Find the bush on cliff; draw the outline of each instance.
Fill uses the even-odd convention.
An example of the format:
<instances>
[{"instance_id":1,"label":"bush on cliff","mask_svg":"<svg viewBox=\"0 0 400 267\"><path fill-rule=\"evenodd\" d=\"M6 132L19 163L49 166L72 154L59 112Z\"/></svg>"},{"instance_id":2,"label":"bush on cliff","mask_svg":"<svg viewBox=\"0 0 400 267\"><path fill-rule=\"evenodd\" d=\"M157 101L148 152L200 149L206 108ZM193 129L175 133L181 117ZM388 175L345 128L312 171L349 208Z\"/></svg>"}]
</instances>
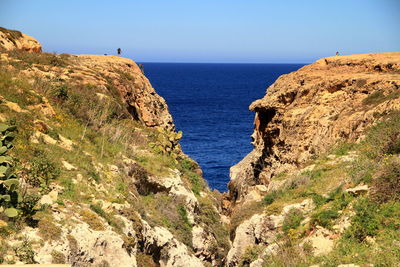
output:
<instances>
[{"instance_id":1,"label":"bush on cliff","mask_svg":"<svg viewBox=\"0 0 400 267\"><path fill-rule=\"evenodd\" d=\"M372 195L374 200L378 202L400 201L400 164L397 162L388 162L381 172L381 174L377 178L373 180L372 187L373 190Z\"/></svg>"},{"instance_id":2,"label":"bush on cliff","mask_svg":"<svg viewBox=\"0 0 400 267\"><path fill-rule=\"evenodd\" d=\"M304 219L304 216L301 210L295 209L291 209L286 215L283 222L282 229L285 233L288 233L290 229L295 229L300 226L301 221Z\"/></svg>"}]
</instances>

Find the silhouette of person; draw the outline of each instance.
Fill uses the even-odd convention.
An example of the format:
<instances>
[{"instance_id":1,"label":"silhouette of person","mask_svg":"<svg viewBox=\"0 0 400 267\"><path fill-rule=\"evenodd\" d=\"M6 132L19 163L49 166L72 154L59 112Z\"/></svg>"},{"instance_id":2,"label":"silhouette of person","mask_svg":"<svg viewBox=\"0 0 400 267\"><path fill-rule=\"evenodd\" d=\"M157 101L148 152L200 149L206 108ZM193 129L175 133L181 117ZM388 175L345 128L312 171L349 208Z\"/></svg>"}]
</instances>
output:
<instances>
[{"instance_id":1,"label":"silhouette of person","mask_svg":"<svg viewBox=\"0 0 400 267\"><path fill-rule=\"evenodd\" d=\"M121 55L121 48L118 48L117 51L118 55Z\"/></svg>"},{"instance_id":2,"label":"silhouette of person","mask_svg":"<svg viewBox=\"0 0 400 267\"><path fill-rule=\"evenodd\" d=\"M144 74L144 65L143 64L139 64L139 67L142 73Z\"/></svg>"},{"instance_id":3,"label":"silhouette of person","mask_svg":"<svg viewBox=\"0 0 400 267\"><path fill-rule=\"evenodd\" d=\"M336 52L336 56L339 56L339 52Z\"/></svg>"}]
</instances>

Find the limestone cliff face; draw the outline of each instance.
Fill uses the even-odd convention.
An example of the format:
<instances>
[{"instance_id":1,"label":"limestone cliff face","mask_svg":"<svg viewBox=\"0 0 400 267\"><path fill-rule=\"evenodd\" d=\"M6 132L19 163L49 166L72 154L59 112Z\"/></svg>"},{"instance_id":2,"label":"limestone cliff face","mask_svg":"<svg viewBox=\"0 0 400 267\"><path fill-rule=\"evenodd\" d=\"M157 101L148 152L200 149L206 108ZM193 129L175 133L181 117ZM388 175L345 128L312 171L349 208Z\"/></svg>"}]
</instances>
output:
<instances>
[{"instance_id":1,"label":"limestone cliff face","mask_svg":"<svg viewBox=\"0 0 400 267\"><path fill-rule=\"evenodd\" d=\"M233 201L241 201L258 185L268 185L271 179L279 173L296 169L314 156L325 152L337 143L348 141L356 141L362 138L364 129L378 121L381 115L400 108L400 53L383 53L379 54L371 54L330 57L322 59L295 72L282 76L272 85L268 88L265 97L254 102L250 106L250 110L256 113L255 118L255 128L252 136L254 150L236 165L231 168L230 196Z\"/></svg>"},{"instance_id":2,"label":"limestone cliff face","mask_svg":"<svg viewBox=\"0 0 400 267\"><path fill-rule=\"evenodd\" d=\"M3 202L0 202L0 230L7 229L7 237L0 237L0 263L38 263L43 264L66 263L77 266L222 266L230 245L225 227L221 222L218 193L212 193L201 176L199 166L182 152L179 145L180 133L175 133L175 127L165 100L158 95L134 61L121 57L101 55L76 55L40 53L32 53L16 45L0 51L0 122L3 128L16 124L15 147L8 152L17 162L14 175L18 177L18 189L24 194L22 202L14 205L18 218L12 220L4 215ZM40 171L53 174L46 182L31 171L37 161L53 168L39 167ZM21 203L29 203L29 215L22 212L25 206ZM18 252L28 250L29 258ZM20 222L18 229L14 225L15 221Z\"/></svg>"},{"instance_id":3,"label":"limestone cliff face","mask_svg":"<svg viewBox=\"0 0 400 267\"><path fill-rule=\"evenodd\" d=\"M18 31L12 30L7 29L0 27L0 48L2 48L8 50L18 49L21 50L33 52L40 52L42 51L42 47L40 43L34 38Z\"/></svg>"},{"instance_id":4,"label":"limestone cliff face","mask_svg":"<svg viewBox=\"0 0 400 267\"><path fill-rule=\"evenodd\" d=\"M83 76L84 83L91 83L105 86L110 82L115 86L126 104L126 108L134 119L142 121L146 126L151 127L159 126L169 130L174 130L175 128L172 117L169 112L168 107L164 99L159 95L156 92L145 75L141 71L135 62L129 59L115 56L104 55L78 55L76 58L81 70L71 75L76 77ZM90 70L98 72L96 75L90 75ZM63 74L68 78L68 73Z\"/></svg>"}]
</instances>

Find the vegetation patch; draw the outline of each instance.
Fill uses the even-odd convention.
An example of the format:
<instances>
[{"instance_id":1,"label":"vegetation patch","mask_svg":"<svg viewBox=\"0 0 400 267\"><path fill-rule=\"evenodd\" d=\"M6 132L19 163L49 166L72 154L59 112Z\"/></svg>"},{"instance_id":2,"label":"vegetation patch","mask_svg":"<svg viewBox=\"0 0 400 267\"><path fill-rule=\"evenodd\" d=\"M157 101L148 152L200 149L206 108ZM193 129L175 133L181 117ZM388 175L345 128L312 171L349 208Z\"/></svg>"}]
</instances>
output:
<instances>
[{"instance_id":1,"label":"vegetation patch","mask_svg":"<svg viewBox=\"0 0 400 267\"><path fill-rule=\"evenodd\" d=\"M53 162L53 161L49 159L44 151L39 149L35 149L32 154L32 157L30 161L30 166L24 171L25 173L26 180L29 184L33 186L38 187L44 192L48 192L50 182L56 179L60 174L60 167Z\"/></svg>"},{"instance_id":2,"label":"vegetation patch","mask_svg":"<svg viewBox=\"0 0 400 267\"><path fill-rule=\"evenodd\" d=\"M289 233L289 230L295 229L300 226L301 221L304 220L304 216L300 209L291 209L286 215L283 222L282 229L285 233Z\"/></svg>"},{"instance_id":3,"label":"vegetation patch","mask_svg":"<svg viewBox=\"0 0 400 267\"><path fill-rule=\"evenodd\" d=\"M97 214L90 210L86 209L82 209L79 213L83 220L84 221L94 230L101 231L105 230L105 228L103 224Z\"/></svg>"},{"instance_id":4,"label":"vegetation patch","mask_svg":"<svg viewBox=\"0 0 400 267\"><path fill-rule=\"evenodd\" d=\"M390 159L388 163L385 165L377 178L373 180L372 187L373 194L373 199L378 202L400 201L400 164L394 160Z\"/></svg>"},{"instance_id":5,"label":"vegetation patch","mask_svg":"<svg viewBox=\"0 0 400 267\"><path fill-rule=\"evenodd\" d=\"M377 105L386 101L400 97L400 93L398 91L390 93L391 94L385 95L380 91L376 91L368 96L363 100L363 104L366 105Z\"/></svg>"},{"instance_id":6,"label":"vegetation patch","mask_svg":"<svg viewBox=\"0 0 400 267\"><path fill-rule=\"evenodd\" d=\"M37 226L39 233L40 236L45 240L59 240L61 236L62 232L61 228L55 224L51 212L47 210L48 211L40 211L35 214L34 219L38 221Z\"/></svg>"},{"instance_id":7,"label":"vegetation patch","mask_svg":"<svg viewBox=\"0 0 400 267\"><path fill-rule=\"evenodd\" d=\"M243 267L250 266L250 263L256 260L261 251L261 248L257 246L251 246L247 247L240 260L239 261L239 267Z\"/></svg>"},{"instance_id":8,"label":"vegetation patch","mask_svg":"<svg viewBox=\"0 0 400 267\"><path fill-rule=\"evenodd\" d=\"M178 198L174 198L163 193L158 193L156 194L150 194L146 196L142 196L141 198L143 205L140 209L141 214L143 218L149 222L152 226L159 225L163 226L173 233L176 238L182 242L192 248L192 233L191 235L192 226L189 222L187 216L187 212L185 208L185 203L183 199Z\"/></svg>"},{"instance_id":9,"label":"vegetation patch","mask_svg":"<svg viewBox=\"0 0 400 267\"><path fill-rule=\"evenodd\" d=\"M210 249L216 257L216 258L220 260L224 259L227 254L230 247L229 240L228 241L229 236L229 232L226 228L221 221L220 215L216 211L211 200L205 198L199 197L200 211L199 220L202 224L205 230L213 234L216 242Z\"/></svg>"},{"instance_id":10,"label":"vegetation patch","mask_svg":"<svg viewBox=\"0 0 400 267\"><path fill-rule=\"evenodd\" d=\"M26 51L15 49L6 52L10 58L14 59L14 63L13 65L19 69L25 69L33 66L34 65L54 67L67 67L70 63L70 55L66 54L57 55L55 54L43 52L39 53L33 53Z\"/></svg>"},{"instance_id":11,"label":"vegetation patch","mask_svg":"<svg viewBox=\"0 0 400 267\"><path fill-rule=\"evenodd\" d=\"M122 221L118 220L113 216L112 215L107 213L98 205L91 204L90 207L90 209L99 215L106 220L109 225L115 229L118 233L122 233L122 229L124 226Z\"/></svg>"},{"instance_id":12,"label":"vegetation patch","mask_svg":"<svg viewBox=\"0 0 400 267\"><path fill-rule=\"evenodd\" d=\"M52 263L55 264L64 264L66 263L66 259L64 254L56 250L53 250L51 254L52 258Z\"/></svg>"}]
</instances>

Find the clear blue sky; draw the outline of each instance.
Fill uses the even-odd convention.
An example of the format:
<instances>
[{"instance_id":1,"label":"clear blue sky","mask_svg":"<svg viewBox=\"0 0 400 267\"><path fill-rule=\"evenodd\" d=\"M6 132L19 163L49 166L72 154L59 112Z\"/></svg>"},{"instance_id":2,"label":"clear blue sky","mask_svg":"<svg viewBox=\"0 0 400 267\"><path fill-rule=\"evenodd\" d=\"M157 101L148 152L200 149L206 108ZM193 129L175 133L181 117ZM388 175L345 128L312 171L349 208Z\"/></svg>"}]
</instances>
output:
<instances>
[{"instance_id":1,"label":"clear blue sky","mask_svg":"<svg viewBox=\"0 0 400 267\"><path fill-rule=\"evenodd\" d=\"M131 1L115 0L111 1L93 0L0 0L0 26L20 30L37 38L43 45L45 51L63 53L115 54L116 48L121 47L124 55L137 61L158 62L291 62L307 63L322 57L334 55L336 51L347 54L377 52L400 51L400 0L246 0L153 0Z\"/></svg>"}]
</instances>

